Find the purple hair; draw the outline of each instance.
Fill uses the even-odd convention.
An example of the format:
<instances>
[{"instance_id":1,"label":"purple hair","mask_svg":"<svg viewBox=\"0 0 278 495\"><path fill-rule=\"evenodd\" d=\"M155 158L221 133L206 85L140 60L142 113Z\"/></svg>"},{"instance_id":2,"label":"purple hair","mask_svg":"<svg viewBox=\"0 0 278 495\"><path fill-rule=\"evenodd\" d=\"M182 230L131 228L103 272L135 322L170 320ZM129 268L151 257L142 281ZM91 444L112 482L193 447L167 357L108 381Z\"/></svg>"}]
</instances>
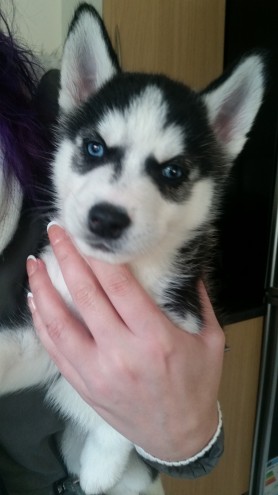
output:
<instances>
[{"instance_id":1,"label":"purple hair","mask_svg":"<svg viewBox=\"0 0 278 495\"><path fill-rule=\"evenodd\" d=\"M3 165L6 178L11 174L15 175L21 185L24 192L30 199L35 199L37 178L46 173L46 166L50 148L46 137L47 133L41 124L35 105L35 98L38 81L37 79L38 65L31 51L27 49L22 45L16 42L2 13L0 11L0 19L4 23L6 34L0 31L0 148L3 155Z\"/></svg>"}]
</instances>

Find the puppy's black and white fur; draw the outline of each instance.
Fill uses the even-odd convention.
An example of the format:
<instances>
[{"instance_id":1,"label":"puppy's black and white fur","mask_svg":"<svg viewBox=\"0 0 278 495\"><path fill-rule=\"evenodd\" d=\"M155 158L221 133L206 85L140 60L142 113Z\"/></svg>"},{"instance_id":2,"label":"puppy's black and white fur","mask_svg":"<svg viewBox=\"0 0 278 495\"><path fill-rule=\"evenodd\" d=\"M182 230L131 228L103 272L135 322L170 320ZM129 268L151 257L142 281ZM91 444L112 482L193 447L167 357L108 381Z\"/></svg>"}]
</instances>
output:
<instances>
[{"instance_id":1,"label":"puppy's black and white fur","mask_svg":"<svg viewBox=\"0 0 278 495\"><path fill-rule=\"evenodd\" d=\"M65 227L82 253L113 263L127 263L142 285L173 321L186 331L199 332L202 327L201 307L198 297L197 283L199 278L206 275L210 262L214 222L225 181L234 160L242 149L263 98L264 82L264 64L260 54L252 54L244 58L229 72L200 94L181 84L160 75L122 73L103 25L93 8L83 4L77 9L65 44L61 70L60 113L58 144L53 164L53 181L57 198L57 221ZM83 401L58 371L36 338L32 327L30 323L15 332L3 327L0 333L0 389L2 394L37 385L46 386L46 399L70 420L61 447L69 470L78 476L82 487L87 494L131 495L164 493L159 482L152 483L148 469L136 455L132 444L109 426ZM67 302L71 302L56 261L49 247L42 254L53 282Z\"/></svg>"}]
</instances>

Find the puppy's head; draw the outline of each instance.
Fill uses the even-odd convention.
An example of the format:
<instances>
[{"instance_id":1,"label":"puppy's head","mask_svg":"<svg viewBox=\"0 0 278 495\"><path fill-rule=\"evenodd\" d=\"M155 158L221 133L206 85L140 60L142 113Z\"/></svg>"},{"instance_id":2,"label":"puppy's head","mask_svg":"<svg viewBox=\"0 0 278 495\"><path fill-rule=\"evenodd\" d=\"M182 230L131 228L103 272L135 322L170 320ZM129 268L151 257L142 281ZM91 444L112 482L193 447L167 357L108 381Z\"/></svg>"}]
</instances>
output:
<instances>
[{"instance_id":1,"label":"puppy's head","mask_svg":"<svg viewBox=\"0 0 278 495\"><path fill-rule=\"evenodd\" d=\"M263 97L264 66L260 55L254 54L244 59L227 75L199 95L183 85L162 76L122 73L102 22L94 10L87 5L83 5L76 12L65 45L61 73L61 87L59 101L61 113L61 133L54 164L54 180L62 223L74 238L83 252L113 262L128 262L151 253L159 252L168 253L186 244L204 224L210 220L216 207L216 199L233 160L242 149Z\"/></svg>"}]
</instances>

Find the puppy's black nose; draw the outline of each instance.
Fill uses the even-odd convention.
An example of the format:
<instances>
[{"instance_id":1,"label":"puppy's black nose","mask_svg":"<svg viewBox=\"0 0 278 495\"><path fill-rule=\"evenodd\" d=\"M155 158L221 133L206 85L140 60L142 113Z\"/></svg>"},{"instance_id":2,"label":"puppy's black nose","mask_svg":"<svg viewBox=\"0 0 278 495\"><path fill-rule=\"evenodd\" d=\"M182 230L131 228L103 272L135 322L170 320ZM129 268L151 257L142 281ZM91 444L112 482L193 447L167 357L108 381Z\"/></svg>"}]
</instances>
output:
<instances>
[{"instance_id":1,"label":"puppy's black nose","mask_svg":"<svg viewBox=\"0 0 278 495\"><path fill-rule=\"evenodd\" d=\"M89 212L88 221L90 231L94 234L100 237L108 239L118 239L122 234L125 229L130 225L131 221L125 210L123 208L107 203L99 203L92 207Z\"/></svg>"}]
</instances>

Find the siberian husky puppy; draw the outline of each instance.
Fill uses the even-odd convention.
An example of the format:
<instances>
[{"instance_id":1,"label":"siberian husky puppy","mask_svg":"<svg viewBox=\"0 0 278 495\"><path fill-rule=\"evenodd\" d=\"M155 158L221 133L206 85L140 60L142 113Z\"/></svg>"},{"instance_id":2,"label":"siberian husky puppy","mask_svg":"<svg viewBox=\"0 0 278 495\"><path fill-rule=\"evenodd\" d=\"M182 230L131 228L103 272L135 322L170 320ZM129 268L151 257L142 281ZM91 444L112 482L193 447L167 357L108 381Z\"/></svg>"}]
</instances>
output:
<instances>
[{"instance_id":1,"label":"siberian husky puppy","mask_svg":"<svg viewBox=\"0 0 278 495\"><path fill-rule=\"evenodd\" d=\"M113 263L126 263L155 301L181 329L194 333L202 331L202 313L197 288L198 280L207 274L211 261L214 227L225 182L233 162L242 149L262 101L264 89L264 64L260 54L254 53L244 58L226 74L203 91L198 93L164 76L122 72L102 22L92 7L83 3L76 11L67 36L62 59L59 101L60 111L56 152L53 163L53 182L56 192L57 221L65 227L82 253ZM132 495L164 493L158 481L154 482L149 470L136 454L133 445L106 423L79 396L59 372L39 342L30 322L16 331L2 326L0 334L0 394L11 393L23 388L41 385L46 387L46 399L69 420L69 425L61 444L64 457L70 471L79 477L81 486L86 494ZM68 303L72 304L57 263L48 246L42 255L54 284Z\"/></svg>"}]
</instances>

